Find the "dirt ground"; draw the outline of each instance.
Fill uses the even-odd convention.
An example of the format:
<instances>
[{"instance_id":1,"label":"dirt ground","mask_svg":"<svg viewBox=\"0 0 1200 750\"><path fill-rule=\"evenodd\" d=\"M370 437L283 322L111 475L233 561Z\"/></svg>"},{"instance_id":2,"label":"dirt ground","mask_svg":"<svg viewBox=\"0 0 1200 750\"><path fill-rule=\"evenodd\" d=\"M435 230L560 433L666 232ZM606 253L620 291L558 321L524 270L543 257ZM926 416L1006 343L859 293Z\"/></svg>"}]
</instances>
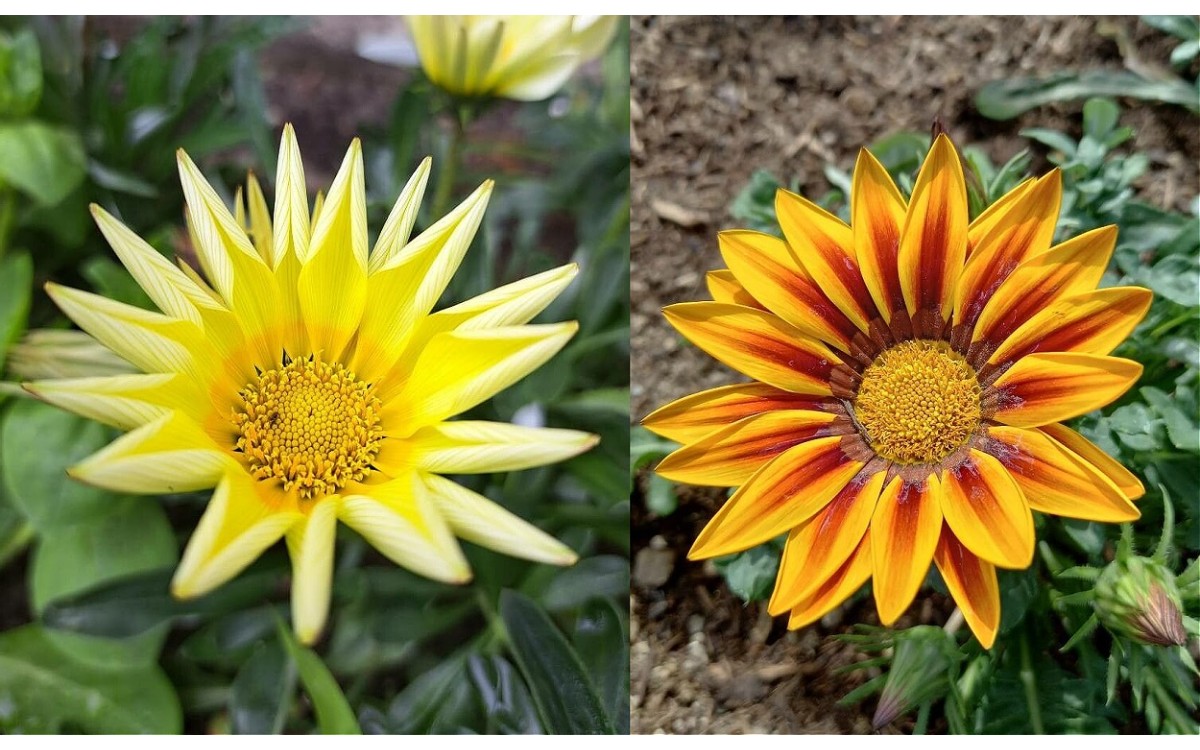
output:
<instances>
[{"instance_id":1,"label":"dirt ground","mask_svg":"<svg viewBox=\"0 0 1200 750\"><path fill-rule=\"evenodd\" d=\"M735 381L738 377L678 337L659 314L663 304L706 298L704 271L721 266L714 233L733 224L726 208L754 171L762 167L819 195L828 188L821 171L827 162L849 170L860 146L896 130L925 130L939 114L958 143L983 143L994 160L1004 161L1023 147L1017 132L1036 123L1079 134L1078 104L1048 107L1009 122L990 122L974 112L970 100L979 87L992 79L1069 69L1163 62L1173 43L1132 19L1046 18L635 18L632 25L633 153L632 285L633 418L686 394ZM631 593L633 733L869 733L873 699L856 708L840 708L834 703L864 678L835 672L860 656L829 636L856 622L877 622L869 602L854 602L814 626L791 634L760 605L745 606L727 590L713 567L685 561L686 549L725 497L721 490L681 488L679 510L667 518L653 517L635 497L632 536L637 560ZM1151 173L1142 182L1143 199L1182 209L1196 192L1200 137L1194 119L1180 109L1123 101L1124 122L1136 127L1136 142L1152 159ZM919 601L901 621L943 623L953 606L938 596ZM1122 27L1133 43L1123 59L1112 33ZM655 202L674 204L680 217L654 208ZM903 719L885 732L909 730Z\"/></svg>"}]
</instances>

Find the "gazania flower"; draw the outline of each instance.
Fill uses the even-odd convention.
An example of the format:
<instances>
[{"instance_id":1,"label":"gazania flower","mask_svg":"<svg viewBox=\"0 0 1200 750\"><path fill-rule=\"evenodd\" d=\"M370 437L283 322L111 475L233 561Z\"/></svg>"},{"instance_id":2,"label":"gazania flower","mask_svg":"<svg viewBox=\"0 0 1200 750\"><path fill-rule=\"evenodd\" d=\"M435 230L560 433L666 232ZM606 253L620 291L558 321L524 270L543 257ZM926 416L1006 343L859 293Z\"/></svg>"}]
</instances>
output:
<instances>
[{"instance_id":1,"label":"gazania flower","mask_svg":"<svg viewBox=\"0 0 1200 750\"><path fill-rule=\"evenodd\" d=\"M79 480L121 492L158 493L216 489L173 578L172 592L181 599L201 595L231 578L283 537L293 566L292 603L294 626L302 640L312 643L322 630L329 604L336 522L340 519L396 563L440 582L463 583L472 576L455 536L519 557L570 565L576 557L565 545L483 497L439 475L514 470L559 461L592 447L596 438L582 432L450 419L509 386L552 357L576 331L576 323L526 324L569 284L577 268L566 266L514 283L431 315L431 310L458 266L480 222L492 185L488 181L449 214L409 240L428 176L428 159L409 180L369 254L361 146L354 141L321 208L310 218L300 153L290 125L282 138L273 218L253 176L235 214L229 211L184 152L178 155L188 221L204 278L183 263L176 267L100 207L92 207L98 225L125 266L162 312L149 311L50 283L47 292L78 325L142 372L135 374L33 382L26 387L44 400L130 432L70 470Z\"/></svg>"},{"instance_id":2,"label":"gazania flower","mask_svg":"<svg viewBox=\"0 0 1200 750\"><path fill-rule=\"evenodd\" d=\"M692 560L731 554L788 533L770 611L789 614L793 629L815 621L871 579L881 622L890 626L909 606L934 562L979 641L990 648L1001 616L996 568L1026 568L1035 550L1032 511L1104 522L1130 521L1140 514L1131 501L1144 494L1138 479L1062 422L1111 403L1139 379L1141 365L1109 355L1143 317L1151 301L1150 291L1135 287L1095 289L1115 245L1115 227L1103 227L1051 247L1062 189L1058 172L1022 184L970 222L964 176L956 150L944 134L935 140L907 204L875 157L862 150L853 176L850 226L798 195L781 189L775 205L785 240L750 231L723 231L718 242L729 269L708 275L714 301L673 305L664 312L673 326L704 351L756 381L701 392L663 407L644 420L651 431L686 444L657 467L661 474L676 481L738 488L694 543Z\"/></svg>"},{"instance_id":3,"label":"gazania flower","mask_svg":"<svg viewBox=\"0 0 1200 750\"><path fill-rule=\"evenodd\" d=\"M408 22L423 69L432 82L452 94L468 97L490 96L525 101L542 100L554 94L581 64L601 54L615 33L619 16L409 16Z\"/></svg>"}]
</instances>

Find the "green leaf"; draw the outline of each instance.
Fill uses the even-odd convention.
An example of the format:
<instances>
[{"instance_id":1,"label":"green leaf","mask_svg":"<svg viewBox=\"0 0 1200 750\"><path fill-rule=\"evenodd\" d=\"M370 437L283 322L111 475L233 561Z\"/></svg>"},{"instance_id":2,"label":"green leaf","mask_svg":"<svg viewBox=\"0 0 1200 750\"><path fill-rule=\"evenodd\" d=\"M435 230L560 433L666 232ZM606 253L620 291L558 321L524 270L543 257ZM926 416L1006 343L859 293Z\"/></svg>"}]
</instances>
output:
<instances>
[{"instance_id":1,"label":"green leaf","mask_svg":"<svg viewBox=\"0 0 1200 750\"><path fill-rule=\"evenodd\" d=\"M574 644L588 674L592 675L602 702L614 724L617 734L629 734L629 632L615 606L608 600L594 600L585 605L575 625Z\"/></svg>"},{"instance_id":2,"label":"green leaf","mask_svg":"<svg viewBox=\"0 0 1200 750\"><path fill-rule=\"evenodd\" d=\"M779 564L782 550L782 537L742 552L715 559L714 564L724 577L731 591L745 602L766 599L773 587Z\"/></svg>"},{"instance_id":3,"label":"green leaf","mask_svg":"<svg viewBox=\"0 0 1200 750\"><path fill-rule=\"evenodd\" d=\"M584 559L558 573L550 583L541 597L542 604L551 612L574 608L593 598L626 596L629 589L630 571L628 559L613 555L602 555Z\"/></svg>"},{"instance_id":4,"label":"green leaf","mask_svg":"<svg viewBox=\"0 0 1200 750\"><path fill-rule=\"evenodd\" d=\"M277 624L279 637L292 661L296 667L305 690L313 704L319 730L325 735L362 733L354 713L335 678L315 652L299 644L289 628L280 619Z\"/></svg>"},{"instance_id":5,"label":"green leaf","mask_svg":"<svg viewBox=\"0 0 1200 750\"><path fill-rule=\"evenodd\" d=\"M74 131L33 121L9 123L0 123L0 184L7 183L43 206L55 205L68 196L84 178L86 161L83 143Z\"/></svg>"},{"instance_id":6,"label":"green leaf","mask_svg":"<svg viewBox=\"0 0 1200 750\"><path fill-rule=\"evenodd\" d=\"M93 518L108 512L116 496L106 491L79 483L67 476L66 470L108 443L112 434L110 428L34 400L23 400L13 404L0 427L0 465L10 499L41 535L61 528Z\"/></svg>"},{"instance_id":7,"label":"green leaf","mask_svg":"<svg viewBox=\"0 0 1200 750\"><path fill-rule=\"evenodd\" d=\"M36 109L42 93L43 83L41 56L36 36L26 27L12 35L0 31L0 118L20 118L28 115Z\"/></svg>"},{"instance_id":8,"label":"green leaf","mask_svg":"<svg viewBox=\"0 0 1200 750\"><path fill-rule=\"evenodd\" d=\"M1083 129L1085 135L1099 141L1104 142L1117 124L1120 112L1119 108L1113 101L1103 98L1093 98L1085 102L1083 110Z\"/></svg>"},{"instance_id":9,"label":"green leaf","mask_svg":"<svg viewBox=\"0 0 1200 750\"><path fill-rule=\"evenodd\" d=\"M8 348L19 338L26 328L31 299L32 263L28 254L23 252L0 258L0 287L4 292L0 297L0 372L2 374Z\"/></svg>"},{"instance_id":10,"label":"green leaf","mask_svg":"<svg viewBox=\"0 0 1200 750\"><path fill-rule=\"evenodd\" d=\"M0 730L45 733L81 730L97 734L172 734L182 731L181 709L172 684L158 667L112 670L100 669L78 661L61 651L38 625L30 625L0 633L0 706L7 707L0 721Z\"/></svg>"},{"instance_id":11,"label":"green leaf","mask_svg":"<svg viewBox=\"0 0 1200 750\"><path fill-rule=\"evenodd\" d=\"M482 704L488 723L488 733L519 734L543 734L532 699L516 668L502 656L494 655L488 658L473 654L468 659L467 672Z\"/></svg>"},{"instance_id":12,"label":"green leaf","mask_svg":"<svg viewBox=\"0 0 1200 750\"><path fill-rule=\"evenodd\" d=\"M259 644L239 670L232 684L229 699L229 713L232 730L234 734L274 735L282 732L288 714L296 681L296 667L277 640L271 640Z\"/></svg>"},{"instance_id":13,"label":"green leaf","mask_svg":"<svg viewBox=\"0 0 1200 750\"><path fill-rule=\"evenodd\" d=\"M107 582L130 575L158 569L177 560L176 538L161 506L153 498L114 498L111 511L100 518L60 529L41 537L34 552L30 576L30 598L35 612L41 613L52 600L68 597ZM98 666L129 664L152 664L156 659L166 633L163 627L127 640L113 641L74 633L54 632L50 634L62 650L82 660L99 659Z\"/></svg>"},{"instance_id":14,"label":"green leaf","mask_svg":"<svg viewBox=\"0 0 1200 750\"><path fill-rule=\"evenodd\" d=\"M501 593L499 611L504 622L509 645L532 693L544 726L551 734L614 734L614 729L579 657L547 615L530 600L517 592L506 590Z\"/></svg>"},{"instance_id":15,"label":"green leaf","mask_svg":"<svg viewBox=\"0 0 1200 750\"><path fill-rule=\"evenodd\" d=\"M95 635L119 638L137 635L163 623L175 620L188 624L259 604L277 588L278 580L275 572L244 573L205 596L183 601L175 600L168 592L173 569L164 569L127 577L51 603L43 612L43 621L52 627Z\"/></svg>"},{"instance_id":16,"label":"green leaf","mask_svg":"<svg viewBox=\"0 0 1200 750\"><path fill-rule=\"evenodd\" d=\"M987 84L976 94L975 103L981 114L991 119L1002 120L1012 119L1029 110L1047 103L1076 100L1099 96L1110 97L1127 97L1179 105L1195 112L1200 111L1200 107L1195 86L1178 79L1151 81L1127 71L1109 71L1093 70L1080 73L1060 72L1041 77L1021 77L996 81Z\"/></svg>"},{"instance_id":17,"label":"green leaf","mask_svg":"<svg viewBox=\"0 0 1200 750\"><path fill-rule=\"evenodd\" d=\"M659 516L666 516L671 514L677 509L678 503L673 482L657 474L651 474L647 479L646 501L647 509Z\"/></svg>"}]
</instances>

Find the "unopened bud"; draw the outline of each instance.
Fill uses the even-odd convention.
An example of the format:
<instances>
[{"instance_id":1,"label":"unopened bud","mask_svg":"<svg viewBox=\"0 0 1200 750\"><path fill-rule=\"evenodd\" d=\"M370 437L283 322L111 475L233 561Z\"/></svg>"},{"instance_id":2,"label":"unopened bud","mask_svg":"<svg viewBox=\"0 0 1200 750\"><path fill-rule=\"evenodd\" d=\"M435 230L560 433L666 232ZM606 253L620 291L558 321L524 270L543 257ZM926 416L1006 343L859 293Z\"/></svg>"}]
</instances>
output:
<instances>
[{"instance_id":1,"label":"unopened bud","mask_svg":"<svg viewBox=\"0 0 1200 750\"><path fill-rule=\"evenodd\" d=\"M938 627L923 625L896 632L892 663L873 718L873 727L878 730L913 708L940 695L943 691L950 666L961 657L953 636Z\"/></svg>"},{"instance_id":2,"label":"unopened bud","mask_svg":"<svg viewBox=\"0 0 1200 750\"><path fill-rule=\"evenodd\" d=\"M1180 606L1180 596L1173 575L1166 567L1150 558L1132 556L1111 562L1101 574L1095 586L1095 608L1100 621L1112 632L1129 637L1140 642L1160 646L1183 645L1186 641Z\"/></svg>"}]
</instances>

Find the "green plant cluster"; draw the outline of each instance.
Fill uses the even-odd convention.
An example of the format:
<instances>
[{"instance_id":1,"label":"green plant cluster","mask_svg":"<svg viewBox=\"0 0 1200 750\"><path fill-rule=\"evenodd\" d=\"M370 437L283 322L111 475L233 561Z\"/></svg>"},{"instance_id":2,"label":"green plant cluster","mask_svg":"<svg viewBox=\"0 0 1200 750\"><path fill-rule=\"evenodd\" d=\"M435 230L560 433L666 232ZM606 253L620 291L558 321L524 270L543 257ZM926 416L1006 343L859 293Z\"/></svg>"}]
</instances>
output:
<instances>
[{"instance_id":1,"label":"green plant cluster","mask_svg":"<svg viewBox=\"0 0 1200 750\"><path fill-rule=\"evenodd\" d=\"M958 733L1028 733L1141 731L1192 734L1200 731L1200 674L1188 645L1152 645L1104 618L1105 600L1094 591L1104 568L1133 557L1133 548L1156 549L1154 564L1175 591L1185 637L1194 645L1200 632L1200 578L1196 561L1200 553L1200 421L1197 392L1200 381L1200 200L1193 197L1188 214L1153 206L1136 198L1134 184L1150 167L1131 128L1121 126L1118 105L1097 97L1084 104L1080 137L1037 127L1022 132L1032 145L1002 165L993 164L981 148L963 148L972 217L1026 178L1034 149L1048 147L1045 157L1062 170L1064 193L1056 241L1109 223L1119 225L1118 244L1101 286L1142 285L1155 292L1151 312L1115 354L1142 362L1146 370L1138 385L1115 404L1072 421L1073 426L1139 475L1148 491L1138 503L1143 517L1123 532L1118 526L1037 515L1038 553L1030 570L1000 572L1002 621L994 649L986 651L959 629L952 633L925 625L895 632L871 627L846 637L873 657L851 669L880 668L885 670L846 698L849 703L883 690L876 716L889 722L915 709L917 731L931 728ZM765 600L772 590L782 538L717 562L731 590L746 601ZM907 194L931 140L920 133L898 133L869 146ZM779 234L772 203L780 180L761 170L734 200L730 211L743 226ZM818 202L847 219L850 175L831 165L825 172L834 188ZM946 593L935 569L926 586ZM670 448L646 442L643 450L659 452Z\"/></svg>"},{"instance_id":2,"label":"green plant cluster","mask_svg":"<svg viewBox=\"0 0 1200 750\"><path fill-rule=\"evenodd\" d=\"M440 307L569 261L580 264L580 276L540 319L580 321L580 332L560 355L526 379L463 416L586 430L602 437L599 447L564 464L505 474L453 478L561 538L581 556L567 569L523 562L464 543L476 579L461 588L429 582L391 564L347 528L339 528L330 625L314 649L297 644L287 623L289 565L282 547L270 551L237 578L202 598L180 603L168 595L168 581L210 493L131 498L75 483L64 470L113 439L116 432L27 398L10 371L0 389L0 732L168 733L618 732L628 731L628 367L629 86L627 30L603 58L600 75L578 76L549 102L524 105L494 103L448 146L463 111L417 74L395 96L391 121L364 132L371 227L377 231L406 178L426 153L434 155L434 181L449 171L447 194L456 200L487 176L498 181L485 222ZM175 149L184 148L229 196L251 165L261 181L274 175L277 132L268 120L258 56L265 43L304 26L301 20L192 18L140 21L118 34L79 20L10 19L0 36L0 359L32 329L69 327L39 287L49 278L135 304L150 304L92 226L86 205L96 201L172 258L182 229L182 196L175 173ZM446 209L426 201L417 232ZM497 122L511 123L506 140L496 140Z\"/></svg>"}]
</instances>

